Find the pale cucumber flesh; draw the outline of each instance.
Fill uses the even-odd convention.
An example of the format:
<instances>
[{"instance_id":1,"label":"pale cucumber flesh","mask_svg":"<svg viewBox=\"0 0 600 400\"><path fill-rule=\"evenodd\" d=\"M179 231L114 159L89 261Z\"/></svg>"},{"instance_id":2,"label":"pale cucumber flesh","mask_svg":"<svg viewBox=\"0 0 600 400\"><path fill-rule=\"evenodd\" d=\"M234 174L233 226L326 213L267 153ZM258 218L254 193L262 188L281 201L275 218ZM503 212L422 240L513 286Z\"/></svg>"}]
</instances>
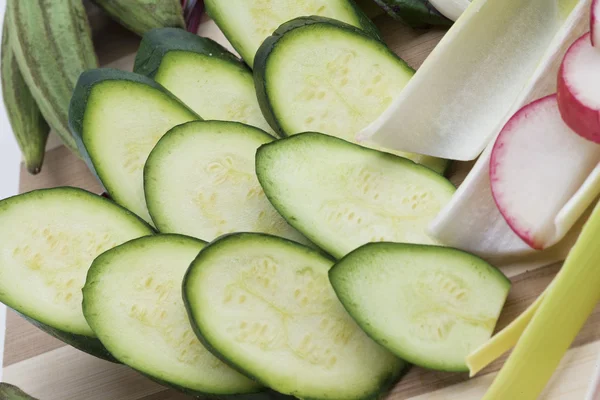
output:
<instances>
[{"instance_id":1,"label":"pale cucumber flesh","mask_svg":"<svg viewBox=\"0 0 600 400\"><path fill-rule=\"evenodd\" d=\"M466 356L490 338L510 288L510 282L501 272L477 257L455 249L441 247L392 243L370 243L354 251L338 262L329 274L331 282L340 300L357 322L372 338L397 355L416 365L439 370L452 371L467 371Z\"/></svg>"},{"instance_id":2,"label":"pale cucumber flesh","mask_svg":"<svg viewBox=\"0 0 600 400\"><path fill-rule=\"evenodd\" d=\"M283 2L276 0L206 0L205 4L210 15L217 23L227 38L248 64L252 67L255 55L262 42L269 36L282 24L297 17L316 15L333 18L357 27L361 27L361 21L356 9L346 0L311 0L305 1Z\"/></svg>"},{"instance_id":3,"label":"pale cucumber flesh","mask_svg":"<svg viewBox=\"0 0 600 400\"><path fill-rule=\"evenodd\" d=\"M284 34L268 56L264 73L264 82L270 107L281 129L286 136L308 131L318 131L356 143L355 135L380 116L400 93L415 72L380 42L375 39L328 24L316 24L295 29ZM396 154L428 166L438 172L443 172L448 164L446 160L387 149L372 143L360 143L368 147ZM407 134L400 124L397 131Z\"/></svg>"},{"instance_id":4,"label":"pale cucumber flesh","mask_svg":"<svg viewBox=\"0 0 600 400\"><path fill-rule=\"evenodd\" d=\"M262 146L257 153L257 176L269 200L285 219L314 243L335 257L340 257L368 242L388 241L430 244L438 243L425 232L430 222L450 199L456 189L449 181L429 169L402 158L362 147L333 137L316 133L303 133Z\"/></svg>"},{"instance_id":5,"label":"pale cucumber flesh","mask_svg":"<svg viewBox=\"0 0 600 400\"><path fill-rule=\"evenodd\" d=\"M2 248L0 255L0 301L28 317L63 332L87 336L94 336L81 311L81 292L89 266L97 255L117 245L135 238L152 234L151 228L133 215L110 201L79 189L69 188L56 188L31 192L4 200L0 204L0 241Z\"/></svg>"},{"instance_id":6,"label":"pale cucumber flesh","mask_svg":"<svg viewBox=\"0 0 600 400\"><path fill-rule=\"evenodd\" d=\"M143 182L143 167L150 152L161 137L175 125L198 119L189 109L164 92L145 84L123 80L106 80L93 85L88 99L83 121L83 142L99 177L113 199L145 220L151 222L144 199Z\"/></svg>"},{"instance_id":7,"label":"pale cucumber flesh","mask_svg":"<svg viewBox=\"0 0 600 400\"><path fill-rule=\"evenodd\" d=\"M153 378L193 392L211 394L232 394L254 392L261 388L258 384L228 367L213 355L199 342L189 323L182 298L181 283L189 265L204 246L204 242L180 235L158 235L131 241L103 254L94 261L90 269L83 292L83 311L89 323L107 349L120 361Z\"/></svg>"},{"instance_id":8,"label":"pale cucumber flesh","mask_svg":"<svg viewBox=\"0 0 600 400\"><path fill-rule=\"evenodd\" d=\"M262 115L256 96L252 74L247 68L240 64L206 55L183 51L170 51L164 57L154 79L174 94L193 110L207 120L219 120L240 122L251 125L273 134L273 131Z\"/></svg>"},{"instance_id":9,"label":"pale cucumber flesh","mask_svg":"<svg viewBox=\"0 0 600 400\"><path fill-rule=\"evenodd\" d=\"M255 170L255 154L258 147L275 139L269 135L254 127L233 122L215 121L197 121L175 127L160 140L148 159L145 170L145 194L150 213L158 229L164 233L179 233L210 241L224 234L243 231L268 233L300 241L307 241L282 218L268 201L256 177Z\"/></svg>"},{"instance_id":10,"label":"pale cucumber flesh","mask_svg":"<svg viewBox=\"0 0 600 400\"><path fill-rule=\"evenodd\" d=\"M218 240L203 250L191 266L184 281L184 295L190 318L201 336L212 348L233 365L275 390L301 398L322 399L359 399L374 398L398 377L405 364L368 338L344 310L328 281L327 273L333 262L305 246L272 236L257 234L234 234Z\"/></svg>"}]
</instances>

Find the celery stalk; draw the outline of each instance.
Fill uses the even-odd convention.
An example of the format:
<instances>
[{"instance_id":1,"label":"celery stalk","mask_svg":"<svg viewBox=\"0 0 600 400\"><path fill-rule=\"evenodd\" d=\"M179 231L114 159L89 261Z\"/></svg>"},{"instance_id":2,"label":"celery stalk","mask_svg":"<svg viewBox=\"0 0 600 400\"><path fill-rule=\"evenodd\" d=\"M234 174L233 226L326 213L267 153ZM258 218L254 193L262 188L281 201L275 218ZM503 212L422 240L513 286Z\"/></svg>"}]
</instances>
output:
<instances>
[{"instance_id":1,"label":"celery stalk","mask_svg":"<svg viewBox=\"0 0 600 400\"><path fill-rule=\"evenodd\" d=\"M518 341L541 304L544 294L543 292L528 308L507 326L478 348L467 356L466 363L470 372L470 377L472 377L513 347Z\"/></svg>"},{"instance_id":2,"label":"celery stalk","mask_svg":"<svg viewBox=\"0 0 600 400\"><path fill-rule=\"evenodd\" d=\"M598 246L600 239L600 203L598 203L584 227L580 236L567 258L566 262L545 295L535 315L528 325L512 353L484 397L484 400L504 400L508 399L535 400L542 391L565 353L600 299L600 252Z\"/></svg>"}]
</instances>

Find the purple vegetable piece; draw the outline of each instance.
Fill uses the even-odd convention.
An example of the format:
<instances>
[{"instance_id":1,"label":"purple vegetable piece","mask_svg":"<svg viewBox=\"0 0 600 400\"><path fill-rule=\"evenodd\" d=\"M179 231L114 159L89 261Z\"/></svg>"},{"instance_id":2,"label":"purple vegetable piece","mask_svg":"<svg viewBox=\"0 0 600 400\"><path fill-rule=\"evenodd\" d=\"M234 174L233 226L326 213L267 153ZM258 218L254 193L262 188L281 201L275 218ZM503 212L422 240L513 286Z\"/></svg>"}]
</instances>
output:
<instances>
[{"instance_id":1,"label":"purple vegetable piece","mask_svg":"<svg viewBox=\"0 0 600 400\"><path fill-rule=\"evenodd\" d=\"M204 9L204 4L203 0L181 0L184 17L187 31L191 32L195 34L197 31L200 24L201 17Z\"/></svg>"}]
</instances>

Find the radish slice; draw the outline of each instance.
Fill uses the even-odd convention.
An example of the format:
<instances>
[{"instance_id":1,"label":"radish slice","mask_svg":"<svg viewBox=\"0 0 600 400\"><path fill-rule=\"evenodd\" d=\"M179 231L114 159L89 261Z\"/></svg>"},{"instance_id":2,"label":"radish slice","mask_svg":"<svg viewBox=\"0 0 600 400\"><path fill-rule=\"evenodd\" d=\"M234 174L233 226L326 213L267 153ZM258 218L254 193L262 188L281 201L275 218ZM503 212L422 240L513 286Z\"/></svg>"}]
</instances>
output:
<instances>
[{"instance_id":1,"label":"radish slice","mask_svg":"<svg viewBox=\"0 0 600 400\"><path fill-rule=\"evenodd\" d=\"M594 47L600 47L600 0L593 0L592 2L590 23L591 29L591 42Z\"/></svg>"},{"instance_id":2,"label":"radish slice","mask_svg":"<svg viewBox=\"0 0 600 400\"><path fill-rule=\"evenodd\" d=\"M494 265L501 267L505 273L509 273L551 264L564 259L578 235L577 226L573 227L567 237L551 248L543 251L534 250L522 241L512 230L499 212L491 192L489 174L492 142L487 147L453 197L432 222L429 228L430 234L444 244L474 253L484 258ZM586 31L589 18L589 1L585 0L578 3L565 22L544 55L542 61L510 111L510 116L527 102L556 90L556 77L561 61L572 42ZM499 134L500 128L494 134ZM563 210L568 211L566 205Z\"/></svg>"},{"instance_id":3,"label":"radish slice","mask_svg":"<svg viewBox=\"0 0 600 400\"><path fill-rule=\"evenodd\" d=\"M534 249L543 249L552 245L562 238L570 226L556 226L555 221L561 210L577 192L600 162L600 146L575 135L562 121L558 108L556 95L550 95L525 106L512 117L501 132L492 150L490 166L490 176L492 193L500 211L513 231ZM565 220L574 223L578 216L581 216L597 196L600 184L592 188L583 188L586 192L591 190L591 194L575 200L577 205Z\"/></svg>"},{"instance_id":4,"label":"radish slice","mask_svg":"<svg viewBox=\"0 0 600 400\"><path fill-rule=\"evenodd\" d=\"M593 47L590 40L591 33L587 33L581 37L570 47L565 56L558 77L558 105L563 119L570 128L578 134L589 140L600 144L600 51Z\"/></svg>"}]
</instances>

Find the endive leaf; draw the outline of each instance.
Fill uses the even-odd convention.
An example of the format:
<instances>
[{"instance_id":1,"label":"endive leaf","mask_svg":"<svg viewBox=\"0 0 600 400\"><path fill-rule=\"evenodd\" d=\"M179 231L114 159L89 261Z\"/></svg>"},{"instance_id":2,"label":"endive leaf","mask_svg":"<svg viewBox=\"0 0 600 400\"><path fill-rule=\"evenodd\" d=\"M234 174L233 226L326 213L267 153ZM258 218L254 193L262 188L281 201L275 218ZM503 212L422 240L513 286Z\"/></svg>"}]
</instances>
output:
<instances>
[{"instance_id":1,"label":"endive leaf","mask_svg":"<svg viewBox=\"0 0 600 400\"><path fill-rule=\"evenodd\" d=\"M359 141L369 138L383 147L457 160L471 160L477 157L503 126L520 94L527 85L555 36L561 29L565 21L560 0L475 0L443 38L402 92L380 118L359 134Z\"/></svg>"}]
</instances>

